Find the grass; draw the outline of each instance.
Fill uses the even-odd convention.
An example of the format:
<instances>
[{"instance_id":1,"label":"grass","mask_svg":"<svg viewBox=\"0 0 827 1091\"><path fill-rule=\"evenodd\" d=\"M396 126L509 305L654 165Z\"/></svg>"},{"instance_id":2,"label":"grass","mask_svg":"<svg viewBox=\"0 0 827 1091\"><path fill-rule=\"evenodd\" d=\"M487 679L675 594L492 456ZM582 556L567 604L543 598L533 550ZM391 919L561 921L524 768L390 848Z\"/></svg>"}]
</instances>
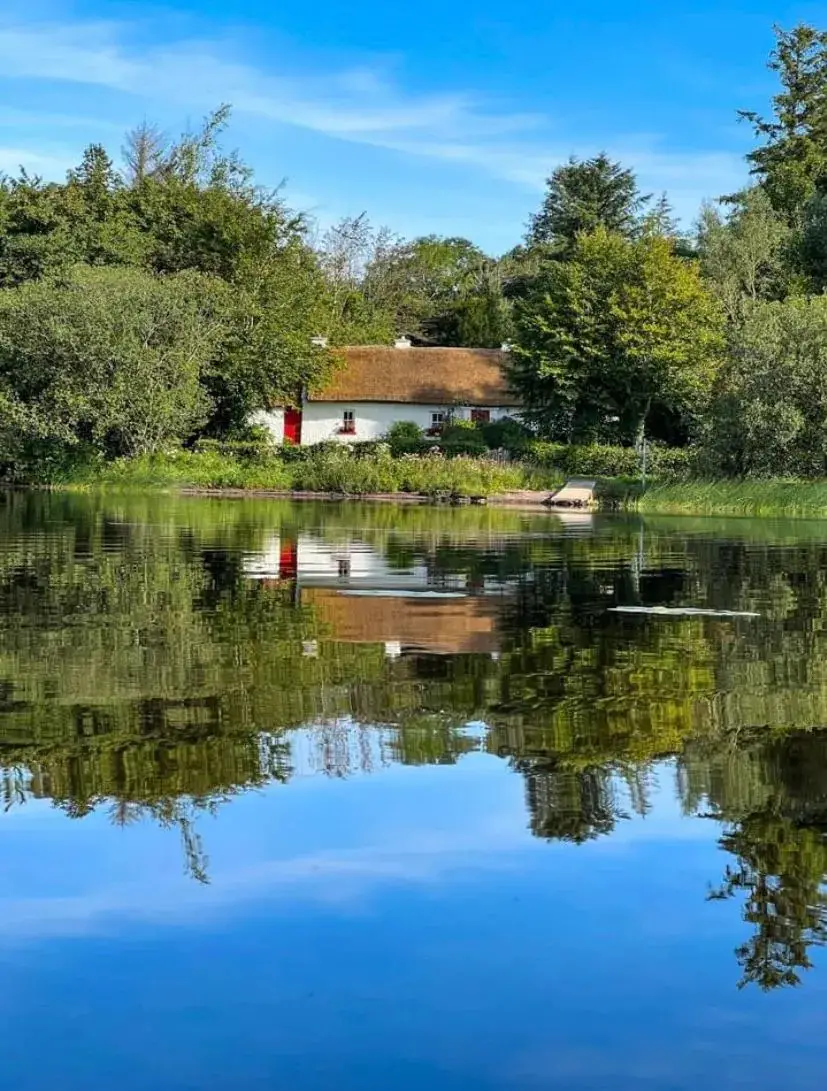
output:
<instances>
[{"instance_id":1,"label":"grass","mask_svg":"<svg viewBox=\"0 0 827 1091\"><path fill-rule=\"evenodd\" d=\"M224 488L328 493L355 496L383 493L406 493L429 496L489 496L527 487L527 475L521 466L462 456L449 459L429 455L394 458L387 454L354 455L346 448L294 461L285 461L278 457L246 459L212 450L195 452L185 451L74 468L51 483L62 487L151 488L155 489L198 488Z\"/></svg>"},{"instance_id":2,"label":"grass","mask_svg":"<svg viewBox=\"0 0 827 1091\"><path fill-rule=\"evenodd\" d=\"M432 455L407 455L395 458L388 452L359 453L343 448L310 453L299 459L285 459L276 455L249 457L215 450L187 451L75 467L52 480L52 485L73 488L176 490L184 488L265 490L280 492L313 492L357 497L375 494L410 494L430 497L471 496L488 497L517 490L549 491L563 480L558 471L518 463L504 464L487 459L464 456L445 458ZM599 478L597 493L601 508L620 511L670 515L785 517L827 517L827 481L787 480L730 480L651 483L645 490L635 478Z\"/></svg>"},{"instance_id":3,"label":"grass","mask_svg":"<svg viewBox=\"0 0 827 1091\"><path fill-rule=\"evenodd\" d=\"M693 481L677 484L655 484L642 493L621 495L619 505L622 509L657 514L787 517L827 516L827 481L785 480L774 479L770 480L739 480Z\"/></svg>"}]
</instances>

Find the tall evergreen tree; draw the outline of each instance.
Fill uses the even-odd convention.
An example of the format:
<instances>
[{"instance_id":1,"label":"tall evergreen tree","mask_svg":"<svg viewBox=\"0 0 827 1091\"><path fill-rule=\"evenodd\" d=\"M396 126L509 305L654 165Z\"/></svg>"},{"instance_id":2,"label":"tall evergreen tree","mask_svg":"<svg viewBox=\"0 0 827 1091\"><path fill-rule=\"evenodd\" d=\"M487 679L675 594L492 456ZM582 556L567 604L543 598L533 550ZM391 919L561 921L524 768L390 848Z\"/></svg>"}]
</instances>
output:
<instances>
[{"instance_id":1,"label":"tall evergreen tree","mask_svg":"<svg viewBox=\"0 0 827 1091\"><path fill-rule=\"evenodd\" d=\"M827 33L801 23L788 32L775 27L776 43L767 66L780 77L781 91L772 99L772 115L766 118L753 111L739 111L739 117L751 124L762 143L747 156L752 172L766 189L774 208L792 222L797 222L804 204L827 179Z\"/></svg>"},{"instance_id":2,"label":"tall evergreen tree","mask_svg":"<svg viewBox=\"0 0 827 1091\"><path fill-rule=\"evenodd\" d=\"M541 209L531 218L527 240L529 246L547 246L567 254L572 250L579 234L592 232L600 227L629 238L636 233L651 197L640 192L634 172L609 159L603 152L594 157L580 162L574 157L554 171L547 181L547 188Z\"/></svg>"}]
</instances>

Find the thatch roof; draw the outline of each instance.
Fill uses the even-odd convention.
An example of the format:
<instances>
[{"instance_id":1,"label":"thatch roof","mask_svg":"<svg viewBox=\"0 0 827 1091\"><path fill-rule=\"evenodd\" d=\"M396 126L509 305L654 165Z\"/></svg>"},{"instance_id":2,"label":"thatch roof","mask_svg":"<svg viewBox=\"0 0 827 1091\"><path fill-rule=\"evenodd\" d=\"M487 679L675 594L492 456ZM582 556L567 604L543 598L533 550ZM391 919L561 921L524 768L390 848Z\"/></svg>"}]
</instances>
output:
<instances>
[{"instance_id":1,"label":"thatch roof","mask_svg":"<svg viewBox=\"0 0 827 1091\"><path fill-rule=\"evenodd\" d=\"M336 350L342 362L325 388L310 395L310 402L394 402L444 406L517 407L521 402L508 388L503 366L506 354L498 350L463 348L399 348L384 346L355 346Z\"/></svg>"}]
</instances>

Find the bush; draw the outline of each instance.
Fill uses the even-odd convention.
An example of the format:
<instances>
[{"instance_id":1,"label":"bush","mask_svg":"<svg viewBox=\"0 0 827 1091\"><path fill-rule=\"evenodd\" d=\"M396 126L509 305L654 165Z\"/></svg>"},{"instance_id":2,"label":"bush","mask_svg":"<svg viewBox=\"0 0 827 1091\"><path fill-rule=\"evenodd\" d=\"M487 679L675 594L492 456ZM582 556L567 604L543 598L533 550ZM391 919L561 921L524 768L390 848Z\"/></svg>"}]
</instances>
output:
<instances>
[{"instance_id":1,"label":"bush","mask_svg":"<svg viewBox=\"0 0 827 1091\"><path fill-rule=\"evenodd\" d=\"M389 445L393 455L398 457L404 454L419 453L424 450L426 443L423 432L415 422L409 421L397 421L390 428L384 438Z\"/></svg>"},{"instance_id":2,"label":"bush","mask_svg":"<svg viewBox=\"0 0 827 1091\"><path fill-rule=\"evenodd\" d=\"M429 496L484 496L521 487L525 481L521 468L504 466L462 455L446 458L434 452L423 455L410 454L395 458L388 443L367 456L357 454L355 449L340 445L337 450L318 453L315 457L293 467L293 488L300 491L329 492L355 496L376 493L404 492Z\"/></svg>"},{"instance_id":3,"label":"bush","mask_svg":"<svg viewBox=\"0 0 827 1091\"><path fill-rule=\"evenodd\" d=\"M440 449L449 456L454 456L462 454L479 456L484 454L488 449L480 429L474 422L462 420L456 420L445 426L437 442Z\"/></svg>"},{"instance_id":4,"label":"bush","mask_svg":"<svg viewBox=\"0 0 827 1091\"><path fill-rule=\"evenodd\" d=\"M576 475L590 477L639 477L641 472L641 459L638 451L633 448L597 444L585 446L557 444L534 440L527 447L526 456L529 461L545 469L555 470L565 476ZM651 443L647 450L647 476L657 479L674 481L688 479L697 472L698 453L692 448L669 448Z\"/></svg>"},{"instance_id":5,"label":"bush","mask_svg":"<svg viewBox=\"0 0 827 1091\"><path fill-rule=\"evenodd\" d=\"M505 417L495 421L490 421L480 426L480 431L487 447L493 450L503 449L514 455L523 453L532 440L532 434L529 429L518 420L509 417Z\"/></svg>"},{"instance_id":6,"label":"bush","mask_svg":"<svg viewBox=\"0 0 827 1091\"><path fill-rule=\"evenodd\" d=\"M269 438L259 437L246 440L219 440L207 438L199 439L194 446L194 450L199 453L213 452L249 463L262 463L277 457L279 450Z\"/></svg>"},{"instance_id":7,"label":"bush","mask_svg":"<svg viewBox=\"0 0 827 1091\"><path fill-rule=\"evenodd\" d=\"M399 460L400 472L400 487L402 491L430 496L486 496L524 487L524 475L521 468L473 458L463 455L447 459L433 453L424 456L406 456Z\"/></svg>"}]
</instances>

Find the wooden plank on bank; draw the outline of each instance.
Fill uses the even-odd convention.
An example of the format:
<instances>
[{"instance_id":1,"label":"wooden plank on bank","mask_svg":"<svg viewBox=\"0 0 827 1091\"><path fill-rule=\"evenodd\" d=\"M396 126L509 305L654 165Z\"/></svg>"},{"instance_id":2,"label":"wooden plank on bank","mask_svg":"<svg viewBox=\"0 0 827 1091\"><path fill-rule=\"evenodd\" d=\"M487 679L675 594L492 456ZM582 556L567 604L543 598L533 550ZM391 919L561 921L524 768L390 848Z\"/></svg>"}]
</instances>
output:
<instances>
[{"instance_id":1,"label":"wooden plank on bank","mask_svg":"<svg viewBox=\"0 0 827 1091\"><path fill-rule=\"evenodd\" d=\"M552 507L575 507L579 508L592 507L596 504L595 489L597 483L595 479L571 478L559 489L550 496L545 503Z\"/></svg>"}]
</instances>

